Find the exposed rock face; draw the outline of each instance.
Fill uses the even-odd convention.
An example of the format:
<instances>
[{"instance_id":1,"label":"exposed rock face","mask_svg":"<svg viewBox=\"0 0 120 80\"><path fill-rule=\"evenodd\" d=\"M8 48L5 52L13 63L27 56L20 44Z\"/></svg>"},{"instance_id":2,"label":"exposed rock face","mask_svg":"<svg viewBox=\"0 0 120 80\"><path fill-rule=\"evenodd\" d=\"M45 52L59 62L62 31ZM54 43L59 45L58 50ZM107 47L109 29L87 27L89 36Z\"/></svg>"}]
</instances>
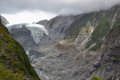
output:
<instances>
[{"instance_id":1,"label":"exposed rock face","mask_svg":"<svg viewBox=\"0 0 120 80\"><path fill-rule=\"evenodd\" d=\"M44 26L47 24L48 20L43 20L38 22L35 24L40 24Z\"/></svg>"},{"instance_id":2,"label":"exposed rock face","mask_svg":"<svg viewBox=\"0 0 120 80\"><path fill-rule=\"evenodd\" d=\"M8 28L10 32L11 35L23 46L25 50L35 49L34 48L34 47L43 43L46 43L50 37L48 36L48 32L46 31L42 25L32 24L18 24L10 26ZM44 37L44 41L43 39ZM42 42L41 40L42 38Z\"/></svg>"},{"instance_id":3,"label":"exposed rock face","mask_svg":"<svg viewBox=\"0 0 120 80\"><path fill-rule=\"evenodd\" d=\"M119 74L120 75L119 69L120 71L119 65L120 67L120 36L119 38L120 32L120 25L118 26L112 27L114 28L110 30L108 35L107 36L105 40L105 45L102 50L102 53L100 62L100 66L99 73L101 73L101 74L105 80L111 80L109 79L114 80L119 80L120 78Z\"/></svg>"},{"instance_id":4,"label":"exposed rock face","mask_svg":"<svg viewBox=\"0 0 120 80\"><path fill-rule=\"evenodd\" d=\"M31 61L32 61L37 58L42 57L46 56L45 55L45 53L39 52L35 50L30 50L28 55Z\"/></svg>"},{"instance_id":5,"label":"exposed rock face","mask_svg":"<svg viewBox=\"0 0 120 80\"><path fill-rule=\"evenodd\" d=\"M45 27L48 31L51 38L55 41L55 40L59 40L65 38L65 31L69 28L71 24L74 20L75 19L77 19L73 16L58 16L54 18L49 21L48 22L46 26Z\"/></svg>"},{"instance_id":6,"label":"exposed rock face","mask_svg":"<svg viewBox=\"0 0 120 80\"><path fill-rule=\"evenodd\" d=\"M81 30L75 40L76 45L80 46L81 45L87 42L89 41L86 41L89 37L93 31L94 29L94 27L90 26L92 27L87 27L89 26L85 27L82 27Z\"/></svg>"},{"instance_id":7,"label":"exposed rock face","mask_svg":"<svg viewBox=\"0 0 120 80\"><path fill-rule=\"evenodd\" d=\"M45 29L43 25L40 25L34 24L32 25L26 25L27 27L31 32L31 34L34 40L37 45L40 45L41 39L42 38L46 35L48 35L49 34L46 29Z\"/></svg>"},{"instance_id":8,"label":"exposed rock face","mask_svg":"<svg viewBox=\"0 0 120 80\"><path fill-rule=\"evenodd\" d=\"M13 39L15 39L23 46L25 50L30 50L28 49L34 48L34 47L36 44L32 36L31 35L31 31L25 27L25 26L24 24L22 28L14 28L10 30L11 35L15 38Z\"/></svg>"},{"instance_id":9,"label":"exposed rock face","mask_svg":"<svg viewBox=\"0 0 120 80\"><path fill-rule=\"evenodd\" d=\"M4 17L0 15L0 20L3 25L9 24L9 23Z\"/></svg>"},{"instance_id":10,"label":"exposed rock face","mask_svg":"<svg viewBox=\"0 0 120 80\"><path fill-rule=\"evenodd\" d=\"M120 21L119 22L120 17L119 13L120 13L120 6L116 6L106 11L95 12L79 15L73 17L63 17L59 16L55 18L50 20L47 24L46 28L49 32L50 35L53 40L54 43L48 44L49 45L38 47L40 48L37 49L47 54L43 57L40 57L36 59L34 59L32 63L33 63L35 67L39 69L39 70L44 73L42 74L47 76L46 80L50 79L53 80L91 80L93 76L97 76L101 75L101 77L105 80L119 80L119 73L120 75L119 68L119 42L120 38L118 37L120 30L119 32L119 27L115 28L115 26L119 25ZM73 42L69 42L69 38L74 40ZM64 37L68 37L65 40ZM65 41L60 41L64 39ZM61 33L59 32L64 31Z\"/></svg>"},{"instance_id":11,"label":"exposed rock face","mask_svg":"<svg viewBox=\"0 0 120 80\"><path fill-rule=\"evenodd\" d=\"M39 43L40 46L50 43L52 40L50 36L45 34L43 34L43 38L42 36Z\"/></svg>"}]
</instances>

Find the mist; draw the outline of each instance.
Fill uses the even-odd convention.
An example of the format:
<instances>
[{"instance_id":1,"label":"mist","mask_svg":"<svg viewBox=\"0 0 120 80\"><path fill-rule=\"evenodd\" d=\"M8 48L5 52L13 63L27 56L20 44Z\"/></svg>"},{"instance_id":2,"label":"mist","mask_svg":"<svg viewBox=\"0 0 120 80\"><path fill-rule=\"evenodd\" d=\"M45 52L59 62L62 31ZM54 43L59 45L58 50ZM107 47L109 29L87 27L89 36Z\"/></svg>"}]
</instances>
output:
<instances>
[{"instance_id":1,"label":"mist","mask_svg":"<svg viewBox=\"0 0 120 80\"><path fill-rule=\"evenodd\" d=\"M101 10L108 9L115 5L120 4L120 0L0 0L0 14L4 13L8 14L17 13L24 11L32 11L30 12L37 11L42 11L50 13L59 14L77 14L86 12L97 11Z\"/></svg>"}]
</instances>

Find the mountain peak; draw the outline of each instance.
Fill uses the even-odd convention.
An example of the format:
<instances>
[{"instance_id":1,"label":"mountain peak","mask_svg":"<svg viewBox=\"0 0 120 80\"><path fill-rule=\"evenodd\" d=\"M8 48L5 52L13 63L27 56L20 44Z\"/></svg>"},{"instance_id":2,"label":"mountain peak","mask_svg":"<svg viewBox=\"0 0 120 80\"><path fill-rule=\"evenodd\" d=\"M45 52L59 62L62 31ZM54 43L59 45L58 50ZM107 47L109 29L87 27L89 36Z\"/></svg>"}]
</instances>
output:
<instances>
[{"instance_id":1,"label":"mountain peak","mask_svg":"<svg viewBox=\"0 0 120 80\"><path fill-rule=\"evenodd\" d=\"M1 21L3 25L9 24L9 23L6 18L4 18L1 14L0 17L0 21Z\"/></svg>"}]
</instances>

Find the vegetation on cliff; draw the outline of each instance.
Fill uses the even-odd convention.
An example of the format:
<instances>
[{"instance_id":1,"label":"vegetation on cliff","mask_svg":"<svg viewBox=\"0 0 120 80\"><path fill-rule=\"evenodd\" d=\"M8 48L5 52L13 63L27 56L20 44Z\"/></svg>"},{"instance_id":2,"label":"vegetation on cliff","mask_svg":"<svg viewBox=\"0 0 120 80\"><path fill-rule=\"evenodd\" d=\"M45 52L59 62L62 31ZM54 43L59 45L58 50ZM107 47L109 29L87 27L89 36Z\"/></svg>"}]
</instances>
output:
<instances>
[{"instance_id":1,"label":"vegetation on cliff","mask_svg":"<svg viewBox=\"0 0 120 80\"><path fill-rule=\"evenodd\" d=\"M3 80L25 80L23 79L32 80L40 80L38 76L33 68L30 63L29 59L26 54L23 48L18 42L13 39L13 38L9 33L5 27L0 23L0 79Z\"/></svg>"},{"instance_id":2,"label":"vegetation on cliff","mask_svg":"<svg viewBox=\"0 0 120 80\"><path fill-rule=\"evenodd\" d=\"M109 22L105 20L101 20L98 25L94 30L92 34L91 35L91 40L87 43L86 48L88 48L94 43L96 43L96 45L94 46L89 50L94 51L95 51L99 49L103 43L103 40L106 35L108 32L110 28L110 23Z\"/></svg>"}]
</instances>

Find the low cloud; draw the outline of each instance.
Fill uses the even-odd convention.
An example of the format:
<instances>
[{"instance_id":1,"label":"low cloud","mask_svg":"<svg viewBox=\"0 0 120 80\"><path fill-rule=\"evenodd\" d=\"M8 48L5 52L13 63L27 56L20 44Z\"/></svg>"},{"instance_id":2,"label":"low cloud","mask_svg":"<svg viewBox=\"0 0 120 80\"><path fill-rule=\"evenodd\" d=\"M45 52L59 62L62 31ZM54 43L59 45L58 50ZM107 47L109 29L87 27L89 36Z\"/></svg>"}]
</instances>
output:
<instances>
[{"instance_id":1,"label":"low cloud","mask_svg":"<svg viewBox=\"0 0 120 80\"><path fill-rule=\"evenodd\" d=\"M24 11L42 11L50 13L61 14L77 14L85 12L96 11L98 11L103 9L107 9L115 5L120 4L120 0L0 0L0 11L1 15L3 13L9 14L12 13L16 13Z\"/></svg>"}]
</instances>

